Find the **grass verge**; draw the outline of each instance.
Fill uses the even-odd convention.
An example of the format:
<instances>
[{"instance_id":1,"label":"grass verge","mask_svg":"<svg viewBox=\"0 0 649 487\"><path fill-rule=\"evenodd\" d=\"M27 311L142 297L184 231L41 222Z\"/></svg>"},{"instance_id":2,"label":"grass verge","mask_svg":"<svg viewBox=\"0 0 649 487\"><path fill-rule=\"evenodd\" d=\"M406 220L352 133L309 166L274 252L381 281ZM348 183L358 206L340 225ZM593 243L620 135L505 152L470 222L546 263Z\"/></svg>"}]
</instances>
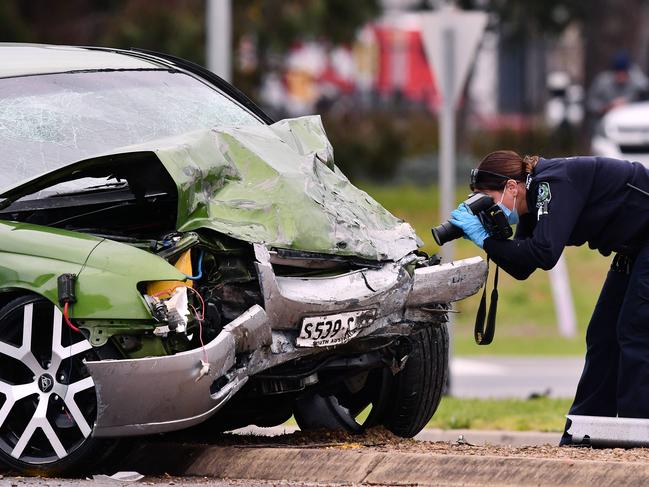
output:
<instances>
[{"instance_id":1,"label":"grass verge","mask_svg":"<svg viewBox=\"0 0 649 487\"><path fill-rule=\"evenodd\" d=\"M563 430L566 415L571 403L570 399L560 399L543 397L532 399L463 399L444 396L437 411L427 427L431 428L452 429L503 430L526 431L550 431L557 432Z\"/></svg>"},{"instance_id":2,"label":"grass verge","mask_svg":"<svg viewBox=\"0 0 649 487\"><path fill-rule=\"evenodd\" d=\"M564 431L565 417L571 404L572 399L542 397L530 399L469 399L444 396L436 413L426 426L428 428L455 429L494 430L556 432ZM357 416L358 422L363 422L369 413L369 407ZM298 425L292 416L285 424L293 426Z\"/></svg>"}]
</instances>

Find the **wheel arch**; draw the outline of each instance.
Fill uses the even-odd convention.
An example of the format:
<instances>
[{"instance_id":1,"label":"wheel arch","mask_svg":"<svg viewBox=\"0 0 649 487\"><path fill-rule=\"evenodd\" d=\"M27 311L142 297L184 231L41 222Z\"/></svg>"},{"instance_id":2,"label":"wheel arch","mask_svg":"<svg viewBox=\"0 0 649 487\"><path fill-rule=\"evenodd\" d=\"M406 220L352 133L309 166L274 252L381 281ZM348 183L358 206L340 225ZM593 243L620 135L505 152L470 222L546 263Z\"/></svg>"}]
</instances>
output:
<instances>
[{"instance_id":1,"label":"wheel arch","mask_svg":"<svg viewBox=\"0 0 649 487\"><path fill-rule=\"evenodd\" d=\"M47 298L46 296L41 295L33 290L27 288L13 287L5 287L0 289L0 309L4 308L10 302L17 298L25 296L41 296Z\"/></svg>"}]
</instances>

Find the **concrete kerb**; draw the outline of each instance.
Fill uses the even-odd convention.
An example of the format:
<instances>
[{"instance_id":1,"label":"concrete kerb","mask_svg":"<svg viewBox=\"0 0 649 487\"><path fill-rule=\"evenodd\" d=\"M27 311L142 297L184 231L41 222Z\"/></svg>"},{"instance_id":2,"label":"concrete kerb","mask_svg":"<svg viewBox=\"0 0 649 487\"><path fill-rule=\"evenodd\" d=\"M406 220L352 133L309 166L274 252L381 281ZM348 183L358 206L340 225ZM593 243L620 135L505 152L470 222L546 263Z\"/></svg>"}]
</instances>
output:
<instances>
[{"instance_id":1,"label":"concrete kerb","mask_svg":"<svg viewBox=\"0 0 649 487\"><path fill-rule=\"evenodd\" d=\"M150 443L139 448L130 456L129 467L145 474L157 474L165 473L184 476L196 476L229 479L359 484L402 485L497 485L501 486L535 485L539 486L604 485L628 486L649 485L649 464L621 462L602 462L578 460L485 456L428 454L422 453L373 451L368 449L312 448L227 447L162 443Z\"/></svg>"}]
</instances>

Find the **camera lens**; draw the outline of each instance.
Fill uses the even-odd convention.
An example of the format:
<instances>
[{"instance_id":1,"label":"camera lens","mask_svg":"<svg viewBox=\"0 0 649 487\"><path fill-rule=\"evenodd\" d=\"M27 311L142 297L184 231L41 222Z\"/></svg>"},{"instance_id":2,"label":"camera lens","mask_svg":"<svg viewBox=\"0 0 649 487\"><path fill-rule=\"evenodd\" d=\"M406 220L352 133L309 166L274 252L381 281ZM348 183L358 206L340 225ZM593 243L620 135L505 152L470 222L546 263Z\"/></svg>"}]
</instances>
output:
<instances>
[{"instance_id":1,"label":"camera lens","mask_svg":"<svg viewBox=\"0 0 649 487\"><path fill-rule=\"evenodd\" d=\"M441 246L450 241L461 237L465 234L462 229L452 224L448 220L438 226L431 229L434 238L437 244Z\"/></svg>"}]
</instances>

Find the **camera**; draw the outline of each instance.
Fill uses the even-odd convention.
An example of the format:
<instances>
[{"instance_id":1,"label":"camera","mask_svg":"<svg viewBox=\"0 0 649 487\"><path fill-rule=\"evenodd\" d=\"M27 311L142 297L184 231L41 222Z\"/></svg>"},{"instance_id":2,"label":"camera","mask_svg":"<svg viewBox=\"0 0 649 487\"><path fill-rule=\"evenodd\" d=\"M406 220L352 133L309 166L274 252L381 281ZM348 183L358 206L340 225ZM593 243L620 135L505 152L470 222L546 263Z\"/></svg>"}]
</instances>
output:
<instances>
[{"instance_id":1,"label":"camera","mask_svg":"<svg viewBox=\"0 0 649 487\"><path fill-rule=\"evenodd\" d=\"M471 213L477 216L489 235L492 237L503 240L510 238L513 234L512 229L507 220L506 216L500 207L494 201L491 197L483 193L476 192L470 195L463 203L467 206ZM447 221L432 229L432 233L436 243L440 246L455 239L462 237L464 233L462 229L454 225L449 221Z\"/></svg>"}]
</instances>

